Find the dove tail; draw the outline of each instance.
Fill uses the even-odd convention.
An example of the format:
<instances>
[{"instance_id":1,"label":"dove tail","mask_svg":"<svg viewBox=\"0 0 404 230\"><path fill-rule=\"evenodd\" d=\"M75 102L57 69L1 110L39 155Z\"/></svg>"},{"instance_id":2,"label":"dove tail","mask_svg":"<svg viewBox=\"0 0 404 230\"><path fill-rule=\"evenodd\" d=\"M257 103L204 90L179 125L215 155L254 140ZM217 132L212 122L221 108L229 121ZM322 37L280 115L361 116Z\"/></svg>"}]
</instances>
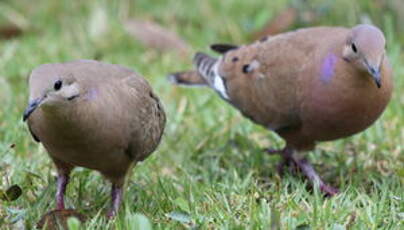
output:
<instances>
[{"instance_id":1,"label":"dove tail","mask_svg":"<svg viewBox=\"0 0 404 230\"><path fill-rule=\"evenodd\" d=\"M204 78L208 85L216 91L225 99L229 99L227 92L226 83L224 79L220 76L219 71L219 66L221 59L219 59L213 58L206 54L198 52L194 57L193 62L199 74Z\"/></svg>"},{"instance_id":2,"label":"dove tail","mask_svg":"<svg viewBox=\"0 0 404 230\"><path fill-rule=\"evenodd\" d=\"M187 71L174 73L169 75L168 78L170 82L177 85L190 86L206 86L208 85L204 78L196 71L194 70L190 70L192 71Z\"/></svg>"},{"instance_id":3,"label":"dove tail","mask_svg":"<svg viewBox=\"0 0 404 230\"><path fill-rule=\"evenodd\" d=\"M212 85L215 75L214 70L215 64L216 66L217 59L215 58L210 57L210 56L203 53L198 52L194 57L193 62L199 74L211 85Z\"/></svg>"},{"instance_id":4,"label":"dove tail","mask_svg":"<svg viewBox=\"0 0 404 230\"><path fill-rule=\"evenodd\" d=\"M219 66L221 59L213 58L203 53L197 53L193 60L196 70L180 72L174 73L169 75L168 79L171 83L179 85L192 86L208 86L212 88L221 95L220 96L226 100L229 100L229 97L227 93L227 89L225 79L220 76L219 71Z\"/></svg>"}]
</instances>

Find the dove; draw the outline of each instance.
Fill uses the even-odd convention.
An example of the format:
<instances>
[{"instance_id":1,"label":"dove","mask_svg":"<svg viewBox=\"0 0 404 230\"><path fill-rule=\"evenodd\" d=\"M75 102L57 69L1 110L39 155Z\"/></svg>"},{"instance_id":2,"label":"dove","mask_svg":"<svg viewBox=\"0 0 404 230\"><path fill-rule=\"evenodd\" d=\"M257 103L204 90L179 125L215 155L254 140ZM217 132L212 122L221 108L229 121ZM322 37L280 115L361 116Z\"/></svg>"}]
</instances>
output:
<instances>
[{"instance_id":1,"label":"dove","mask_svg":"<svg viewBox=\"0 0 404 230\"><path fill-rule=\"evenodd\" d=\"M79 60L63 63L43 64L33 70L29 78L29 103L23 115L23 120L27 122L28 127L34 139L42 144L56 166L57 176L56 210L65 210L64 197L70 173L76 166L97 170L113 184L111 192L112 204L107 216L112 218L117 214L123 194L124 181L129 170L137 163L149 156L157 147L162 137L166 121L166 117L162 104L146 80L128 68L115 64L111 64L90 60Z\"/></svg>"},{"instance_id":2,"label":"dove","mask_svg":"<svg viewBox=\"0 0 404 230\"><path fill-rule=\"evenodd\" d=\"M269 154L281 154L282 160L278 168L281 172L285 165L293 165L311 182L312 186L320 189L326 195L332 196L338 193L338 189L325 183L307 160L305 156L307 152L313 150L317 143L348 137L364 130L376 121L385 109L391 97L393 86L392 71L385 49L386 44L383 32L373 25L360 24L351 28L339 27L311 27L263 38L248 45L239 46L223 44L212 45L211 48L221 54L217 59L203 53L197 53L194 58L195 69L168 75L170 81L182 85L191 85L196 81L198 85L212 88L219 96L237 109L246 117L258 124L278 134L287 143L283 149L265 149Z\"/></svg>"}]
</instances>

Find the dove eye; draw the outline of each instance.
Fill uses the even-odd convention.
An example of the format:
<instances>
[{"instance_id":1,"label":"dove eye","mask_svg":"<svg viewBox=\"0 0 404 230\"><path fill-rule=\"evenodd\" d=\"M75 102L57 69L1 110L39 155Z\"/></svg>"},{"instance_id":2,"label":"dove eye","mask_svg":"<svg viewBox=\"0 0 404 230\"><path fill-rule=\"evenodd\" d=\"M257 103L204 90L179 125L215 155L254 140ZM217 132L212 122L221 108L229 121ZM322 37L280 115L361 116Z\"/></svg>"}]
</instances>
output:
<instances>
[{"instance_id":1,"label":"dove eye","mask_svg":"<svg viewBox=\"0 0 404 230\"><path fill-rule=\"evenodd\" d=\"M357 48L355 44L353 42L351 45L352 50L356 53L357 53Z\"/></svg>"},{"instance_id":2,"label":"dove eye","mask_svg":"<svg viewBox=\"0 0 404 230\"><path fill-rule=\"evenodd\" d=\"M54 84L54 90L57 91L61 89L62 85L62 81L61 80L57 80Z\"/></svg>"}]
</instances>

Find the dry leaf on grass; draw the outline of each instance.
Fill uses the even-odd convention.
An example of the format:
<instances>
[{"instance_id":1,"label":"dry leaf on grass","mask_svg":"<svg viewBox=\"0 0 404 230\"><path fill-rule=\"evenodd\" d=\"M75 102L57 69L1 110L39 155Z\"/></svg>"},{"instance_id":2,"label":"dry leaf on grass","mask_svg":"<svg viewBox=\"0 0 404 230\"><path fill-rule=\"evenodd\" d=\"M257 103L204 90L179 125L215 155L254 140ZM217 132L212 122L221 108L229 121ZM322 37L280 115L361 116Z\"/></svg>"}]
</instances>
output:
<instances>
[{"instance_id":1,"label":"dry leaf on grass","mask_svg":"<svg viewBox=\"0 0 404 230\"><path fill-rule=\"evenodd\" d=\"M295 8L289 7L282 11L276 16L272 20L268 21L264 28L257 32L253 34L253 39L256 40L269 35L274 35L285 31L289 28L295 23L298 18L298 13L296 9Z\"/></svg>"},{"instance_id":2,"label":"dry leaf on grass","mask_svg":"<svg viewBox=\"0 0 404 230\"><path fill-rule=\"evenodd\" d=\"M151 21L143 20L132 19L124 22L124 26L129 34L139 41L145 46L155 49L162 52L173 51L177 52L182 55L186 55L189 50L189 45L183 40L175 33Z\"/></svg>"},{"instance_id":3,"label":"dry leaf on grass","mask_svg":"<svg viewBox=\"0 0 404 230\"><path fill-rule=\"evenodd\" d=\"M15 25L11 24L2 24L4 25L0 25L0 39L6 39L4 40L12 39L16 37L18 37L22 35L24 31L19 27Z\"/></svg>"}]
</instances>

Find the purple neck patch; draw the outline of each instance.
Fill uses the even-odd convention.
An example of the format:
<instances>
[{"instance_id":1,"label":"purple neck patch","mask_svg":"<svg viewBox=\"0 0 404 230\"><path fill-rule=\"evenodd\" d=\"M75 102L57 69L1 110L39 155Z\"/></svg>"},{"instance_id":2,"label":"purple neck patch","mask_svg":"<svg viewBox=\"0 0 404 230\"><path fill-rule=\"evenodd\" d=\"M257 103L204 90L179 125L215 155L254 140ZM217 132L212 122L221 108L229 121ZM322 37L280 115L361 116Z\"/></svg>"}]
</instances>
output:
<instances>
[{"instance_id":1,"label":"purple neck patch","mask_svg":"<svg viewBox=\"0 0 404 230\"><path fill-rule=\"evenodd\" d=\"M333 76L334 76L335 72L335 64L336 64L338 59L337 56L332 53L329 53L325 58L322 63L321 70L321 81L325 83L330 83Z\"/></svg>"},{"instance_id":2,"label":"purple neck patch","mask_svg":"<svg viewBox=\"0 0 404 230\"><path fill-rule=\"evenodd\" d=\"M94 88L90 88L92 89L89 89L86 95L86 99L89 100L93 100L97 97L98 93L98 91Z\"/></svg>"}]
</instances>

